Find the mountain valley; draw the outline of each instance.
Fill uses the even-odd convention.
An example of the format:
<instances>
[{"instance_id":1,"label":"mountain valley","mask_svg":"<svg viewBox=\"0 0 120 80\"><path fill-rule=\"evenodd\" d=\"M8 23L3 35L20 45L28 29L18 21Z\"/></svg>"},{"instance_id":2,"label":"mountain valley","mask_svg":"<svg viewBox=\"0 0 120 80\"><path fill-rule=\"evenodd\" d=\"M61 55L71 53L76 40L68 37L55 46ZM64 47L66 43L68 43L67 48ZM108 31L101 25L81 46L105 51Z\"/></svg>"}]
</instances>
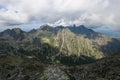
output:
<instances>
[{"instance_id":1,"label":"mountain valley","mask_svg":"<svg viewBox=\"0 0 120 80\"><path fill-rule=\"evenodd\" d=\"M38 29L34 29L28 32L26 32L20 29L21 28L8 29L2 32L0 32L0 80L89 80L101 80L99 79L106 80L115 80L120 79L119 70L120 72L119 66L120 66L119 62L119 58L120 58L118 53L120 52L120 41L118 41L118 40L102 34L100 33L95 32L92 30L87 28L83 25L77 26L76 25L63 27L65 26L58 26L54 27L47 25L43 25ZM116 68L116 70L113 69Z\"/></svg>"}]
</instances>

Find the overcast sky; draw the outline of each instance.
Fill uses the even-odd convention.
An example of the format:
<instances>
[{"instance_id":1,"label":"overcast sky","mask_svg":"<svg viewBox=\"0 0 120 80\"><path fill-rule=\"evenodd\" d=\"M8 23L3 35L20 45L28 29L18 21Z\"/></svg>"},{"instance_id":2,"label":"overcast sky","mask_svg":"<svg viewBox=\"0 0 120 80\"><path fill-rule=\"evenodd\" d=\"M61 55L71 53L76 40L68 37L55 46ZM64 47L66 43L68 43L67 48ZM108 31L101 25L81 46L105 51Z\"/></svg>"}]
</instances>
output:
<instances>
[{"instance_id":1,"label":"overcast sky","mask_svg":"<svg viewBox=\"0 0 120 80\"><path fill-rule=\"evenodd\" d=\"M102 25L102 29L106 28L106 25L108 30L120 31L120 0L0 0L0 29L3 30L7 28L20 27L24 29L28 29L39 27L39 25L45 24L48 23L54 25L59 25L57 24L64 25L69 25L74 24L79 25L83 24L89 27L96 28L100 29L98 28ZM104 24L105 26L104 28L103 26Z\"/></svg>"}]
</instances>

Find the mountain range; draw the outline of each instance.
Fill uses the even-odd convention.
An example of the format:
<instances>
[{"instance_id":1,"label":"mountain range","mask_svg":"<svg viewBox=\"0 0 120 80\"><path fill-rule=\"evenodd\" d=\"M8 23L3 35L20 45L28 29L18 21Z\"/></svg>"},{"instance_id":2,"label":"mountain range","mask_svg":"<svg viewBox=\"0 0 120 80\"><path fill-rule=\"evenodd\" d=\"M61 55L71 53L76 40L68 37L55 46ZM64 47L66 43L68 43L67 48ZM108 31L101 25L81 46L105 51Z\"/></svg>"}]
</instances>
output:
<instances>
[{"instance_id":1,"label":"mountain range","mask_svg":"<svg viewBox=\"0 0 120 80\"><path fill-rule=\"evenodd\" d=\"M26 32L24 31L19 28L8 29L2 32L0 32L0 80L119 80L120 78L120 67L119 69L120 63L119 64L120 59L120 41L100 33L98 33L92 30L87 28L83 25L77 26L76 25L70 26L58 26L54 27L47 25L43 25L39 27L41 28L35 29L30 30L32 31Z\"/></svg>"},{"instance_id":2,"label":"mountain range","mask_svg":"<svg viewBox=\"0 0 120 80\"><path fill-rule=\"evenodd\" d=\"M59 64L49 64L45 63L40 60L36 58L32 58L18 55L8 54L3 53L1 54L0 55L0 80L119 80L120 78L120 67L119 69L120 63L120 54L114 54L110 56L106 57L96 61L96 62L88 64L79 65L75 66L67 66Z\"/></svg>"},{"instance_id":3,"label":"mountain range","mask_svg":"<svg viewBox=\"0 0 120 80\"><path fill-rule=\"evenodd\" d=\"M104 35L100 33L95 32L92 30L87 28L83 25L77 26L76 25L70 26L65 26L67 27L62 26L58 26L54 27L47 25L43 25L38 29L34 29L28 32L26 32L20 29L21 28L8 29L2 32L0 32L0 53L6 53L18 55L23 55L27 57L33 58L37 58L44 62L51 63L60 63L70 65L76 64L87 63L95 61L97 59L103 58L104 57L109 56L115 53L119 53L120 51L120 41L117 40L108 36Z\"/></svg>"}]
</instances>

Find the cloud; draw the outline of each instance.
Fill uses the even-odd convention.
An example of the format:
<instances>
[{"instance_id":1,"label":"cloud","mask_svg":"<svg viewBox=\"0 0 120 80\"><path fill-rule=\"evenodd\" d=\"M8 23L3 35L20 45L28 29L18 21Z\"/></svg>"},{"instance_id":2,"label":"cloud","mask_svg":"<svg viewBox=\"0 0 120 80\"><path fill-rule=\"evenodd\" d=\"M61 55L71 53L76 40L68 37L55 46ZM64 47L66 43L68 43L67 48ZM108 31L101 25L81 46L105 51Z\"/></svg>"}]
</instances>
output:
<instances>
[{"instance_id":1,"label":"cloud","mask_svg":"<svg viewBox=\"0 0 120 80\"><path fill-rule=\"evenodd\" d=\"M39 21L45 23L56 24L54 25L61 24L66 25L75 24L79 25L80 24L89 25L87 26L95 25L104 24L116 26L117 30L119 28L120 24L120 13L119 15L120 8L120 4L119 6L120 1L118 0L0 0L0 24L6 26L11 25L15 25L20 24L29 23L33 21Z\"/></svg>"}]
</instances>

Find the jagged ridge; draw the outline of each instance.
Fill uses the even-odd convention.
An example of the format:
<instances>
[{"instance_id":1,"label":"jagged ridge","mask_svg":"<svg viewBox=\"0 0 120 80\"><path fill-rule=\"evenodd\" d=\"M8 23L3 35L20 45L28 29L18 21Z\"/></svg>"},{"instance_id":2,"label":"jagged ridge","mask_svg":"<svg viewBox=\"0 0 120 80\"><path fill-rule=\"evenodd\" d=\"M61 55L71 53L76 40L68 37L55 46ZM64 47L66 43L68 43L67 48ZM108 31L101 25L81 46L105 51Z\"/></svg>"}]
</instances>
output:
<instances>
[{"instance_id":1,"label":"jagged ridge","mask_svg":"<svg viewBox=\"0 0 120 80\"><path fill-rule=\"evenodd\" d=\"M117 40L104 35L99 33L97 33L90 29L88 29L82 25L80 26L70 26L66 27L60 26L56 27L52 27L48 25L44 25L37 29L32 30L29 32L25 32L20 29L16 28L11 30L6 30L0 33L0 44L1 49L0 51L4 52L5 51L9 51L12 53L19 53L32 56L37 57L40 59L45 60L62 62L65 58L67 58L71 61L68 63L73 63L77 61L78 64L79 62L79 60L87 61L88 58L97 59L110 55L113 53L115 53L120 52L120 42ZM82 57L85 56L87 57ZM3 46L4 44L4 48ZM7 50L6 48L7 46Z\"/></svg>"}]
</instances>

